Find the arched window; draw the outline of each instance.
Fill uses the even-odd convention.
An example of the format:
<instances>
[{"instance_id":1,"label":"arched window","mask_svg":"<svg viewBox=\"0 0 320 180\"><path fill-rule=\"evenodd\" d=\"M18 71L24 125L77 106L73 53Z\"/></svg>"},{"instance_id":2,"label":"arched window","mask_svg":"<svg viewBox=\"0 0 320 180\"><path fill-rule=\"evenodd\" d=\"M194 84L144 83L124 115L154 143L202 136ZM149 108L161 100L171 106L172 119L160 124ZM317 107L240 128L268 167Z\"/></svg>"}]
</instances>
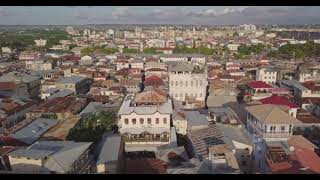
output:
<instances>
[{"instance_id":1,"label":"arched window","mask_svg":"<svg viewBox=\"0 0 320 180\"><path fill-rule=\"evenodd\" d=\"M140 124L144 124L144 119L142 118L140 118Z\"/></svg>"},{"instance_id":2,"label":"arched window","mask_svg":"<svg viewBox=\"0 0 320 180\"><path fill-rule=\"evenodd\" d=\"M124 120L125 124L129 124L129 121L126 117Z\"/></svg>"},{"instance_id":3,"label":"arched window","mask_svg":"<svg viewBox=\"0 0 320 180\"><path fill-rule=\"evenodd\" d=\"M136 124L136 119L134 117L132 120L132 124Z\"/></svg>"}]
</instances>

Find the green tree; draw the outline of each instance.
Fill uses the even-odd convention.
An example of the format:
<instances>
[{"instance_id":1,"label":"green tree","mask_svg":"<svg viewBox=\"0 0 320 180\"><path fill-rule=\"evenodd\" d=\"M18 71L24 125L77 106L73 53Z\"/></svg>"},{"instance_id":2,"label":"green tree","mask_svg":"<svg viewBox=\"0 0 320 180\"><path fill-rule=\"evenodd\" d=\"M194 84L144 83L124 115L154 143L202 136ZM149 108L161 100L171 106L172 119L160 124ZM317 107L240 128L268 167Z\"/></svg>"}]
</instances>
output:
<instances>
[{"instance_id":1,"label":"green tree","mask_svg":"<svg viewBox=\"0 0 320 180\"><path fill-rule=\"evenodd\" d=\"M90 55L94 52L94 49L92 48L85 48L81 50L81 56Z\"/></svg>"},{"instance_id":2,"label":"green tree","mask_svg":"<svg viewBox=\"0 0 320 180\"><path fill-rule=\"evenodd\" d=\"M138 53L138 50L137 49L125 48L123 49L123 53Z\"/></svg>"},{"instance_id":3,"label":"green tree","mask_svg":"<svg viewBox=\"0 0 320 180\"><path fill-rule=\"evenodd\" d=\"M143 52L147 54L157 54L156 49L154 48L144 48Z\"/></svg>"},{"instance_id":4,"label":"green tree","mask_svg":"<svg viewBox=\"0 0 320 180\"><path fill-rule=\"evenodd\" d=\"M105 54L113 54L119 51L118 50L117 48L104 48L103 51Z\"/></svg>"}]
</instances>

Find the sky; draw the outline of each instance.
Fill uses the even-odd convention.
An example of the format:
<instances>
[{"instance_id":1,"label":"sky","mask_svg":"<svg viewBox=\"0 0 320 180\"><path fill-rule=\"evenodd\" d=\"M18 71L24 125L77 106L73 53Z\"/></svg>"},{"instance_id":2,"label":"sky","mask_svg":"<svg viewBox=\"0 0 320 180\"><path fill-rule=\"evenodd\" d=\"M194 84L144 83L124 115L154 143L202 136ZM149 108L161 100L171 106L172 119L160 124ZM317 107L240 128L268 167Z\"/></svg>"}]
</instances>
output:
<instances>
[{"instance_id":1,"label":"sky","mask_svg":"<svg viewBox=\"0 0 320 180\"><path fill-rule=\"evenodd\" d=\"M250 24L320 24L320 6L291 6L289 7L281 6L197 6L0 6L0 25L70 25L93 24L184 24L207 25Z\"/></svg>"}]
</instances>

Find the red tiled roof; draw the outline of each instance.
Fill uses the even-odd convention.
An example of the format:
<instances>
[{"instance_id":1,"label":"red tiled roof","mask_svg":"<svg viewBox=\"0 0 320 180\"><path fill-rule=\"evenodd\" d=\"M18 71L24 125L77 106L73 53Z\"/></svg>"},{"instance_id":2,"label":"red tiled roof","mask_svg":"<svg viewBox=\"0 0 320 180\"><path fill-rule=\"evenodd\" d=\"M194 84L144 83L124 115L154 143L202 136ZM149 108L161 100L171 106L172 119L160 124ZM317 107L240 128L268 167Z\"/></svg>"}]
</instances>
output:
<instances>
[{"instance_id":1,"label":"red tiled roof","mask_svg":"<svg viewBox=\"0 0 320 180\"><path fill-rule=\"evenodd\" d=\"M292 146L296 148L302 148L312 150L312 151L318 147L315 145L307 139L301 135L294 135L290 137L291 138L287 140L287 141L290 147L291 146Z\"/></svg>"},{"instance_id":2,"label":"red tiled roof","mask_svg":"<svg viewBox=\"0 0 320 180\"><path fill-rule=\"evenodd\" d=\"M300 107L295 104L280 96L274 95L273 96L258 100L262 103L265 104L281 105L288 106L290 108L298 108Z\"/></svg>"},{"instance_id":3,"label":"red tiled roof","mask_svg":"<svg viewBox=\"0 0 320 180\"><path fill-rule=\"evenodd\" d=\"M295 153L299 161L303 166L307 167L311 170L317 173L320 173L320 158L314 151L307 149L297 149L296 148Z\"/></svg>"},{"instance_id":4,"label":"red tiled roof","mask_svg":"<svg viewBox=\"0 0 320 180\"><path fill-rule=\"evenodd\" d=\"M302 83L304 87L305 87L310 90L316 91L320 90L320 86L315 83L317 82L311 81L307 81L303 83Z\"/></svg>"},{"instance_id":5,"label":"red tiled roof","mask_svg":"<svg viewBox=\"0 0 320 180\"><path fill-rule=\"evenodd\" d=\"M159 86L164 85L164 84L163 80L159 77L154 75L153 76L147 77L144 82L145 86Z\"/></svg>"},{"instance_id":6,"label":"red tiled roof","mask_svg":"<svg viewBox=\"0 0 320 180\"><path fill-rule=\"evenodd\" d=\"M159 159L149 158L145 158L147 159L135 160L127 160L126 163L126 173L129 174L165 174L166 172L165 162Z\"/></svg>"},{"instance_id":7,"label":"red tiled roof","mask_svg":"<svg viewBox=\"0 0 320 180\"><path fill-rule=\"evenodd\" d=\"M248 86L254 89L257 88L274 88L272 86L262 81L252 81L254 82L250 82L249 81Z\"/></svg>"}]
</instances>

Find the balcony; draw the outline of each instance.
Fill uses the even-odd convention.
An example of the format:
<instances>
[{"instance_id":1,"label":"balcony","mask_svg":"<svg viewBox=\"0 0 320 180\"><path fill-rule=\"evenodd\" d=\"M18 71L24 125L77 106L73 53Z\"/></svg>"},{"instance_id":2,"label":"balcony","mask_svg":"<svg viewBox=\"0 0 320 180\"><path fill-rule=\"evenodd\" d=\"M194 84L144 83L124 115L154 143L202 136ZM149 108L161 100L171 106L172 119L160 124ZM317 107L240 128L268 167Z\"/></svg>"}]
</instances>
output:
<instances>
[{"instance_id":1,"label":"balcony","mask_svg":"<svg viewBox=\"0 0 320 180\"><path fill-rule=\"evenodd\" d=\"M278 132L274 133L263 133L263 138L289 138L291 135L291 133L283 132L284 133Z\"/></svg>"},{"instance_id":2,"label":"balcony","mask_svg":"<svg viewBox=\"0 0 320 180\"><path fill-rule=\"evenodd\" d=\"M132 137L128 138L129 137L123 137L124 142L129 142L127 143L134 142L169 142L169 138L168 137L158 138L136 138Z\"/></svg>"}]
</instances>

